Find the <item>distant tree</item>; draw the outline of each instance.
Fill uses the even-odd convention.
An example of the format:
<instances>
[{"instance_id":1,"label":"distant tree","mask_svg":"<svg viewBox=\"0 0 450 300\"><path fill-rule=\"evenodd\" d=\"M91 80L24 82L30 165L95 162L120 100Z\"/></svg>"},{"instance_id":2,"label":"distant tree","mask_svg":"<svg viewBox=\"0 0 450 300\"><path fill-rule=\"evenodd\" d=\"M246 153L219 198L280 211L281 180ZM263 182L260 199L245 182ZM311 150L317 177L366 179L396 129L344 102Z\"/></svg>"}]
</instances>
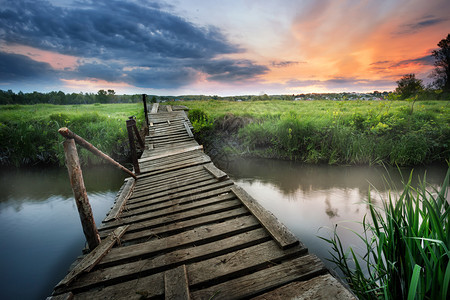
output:
<instances>
[{"instance_id":1,"label":"distant tree","mask_svg":"<svg viewBox=\"0 0 450 300\"><path fill-rule=\"evenodd\" d=\"M422 80L415 78L415 74L405 74L401 79L396 82L398 86L395 91L397 93L404 99L411 97L418 94L418 93L424 89L423 85Z\"/></svg>"},{"instance_id":2,"label":"distant tree","mask_svg":"<svg viewBox=\"0 0 450 300\"><path fill-rule=\"evenodd\" d=\"M434 66L435 64L435 69L433 75L435 79L434 83L437 88L441 89L445 92L450 92L450 33L445 39L443 39L437 44L440 49L432 51L432 55L435 59Z\"/></svg>"},{"instance_id":3,"label":"distant tree","mask_svg":"<svg viewBox=\"0 0 450 300\"><path fill-rule=\"evenodd\" d=\"M106 103L108 99L107 96L107 92L104 90L102 89L98 91L96 96L95 98L98 103Z\"/></svg>"}]
</instances>

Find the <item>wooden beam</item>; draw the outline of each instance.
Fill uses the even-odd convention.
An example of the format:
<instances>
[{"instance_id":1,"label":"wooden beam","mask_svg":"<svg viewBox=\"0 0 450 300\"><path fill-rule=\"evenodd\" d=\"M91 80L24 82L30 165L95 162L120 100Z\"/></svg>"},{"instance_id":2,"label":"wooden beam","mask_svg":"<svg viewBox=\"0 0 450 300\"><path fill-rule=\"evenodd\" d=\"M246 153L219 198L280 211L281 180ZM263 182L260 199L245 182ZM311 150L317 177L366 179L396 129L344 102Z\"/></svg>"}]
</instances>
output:
<instances>
[{"instance_id":1,"label":"wooden beam","mask_svg":"<svg viewBox=\"0 0 450 300\"><path fill-rule=\"evenodd\" d=\"M235 184L231 189L231 190L260 222L277 242L282 249L286 249L293 246L297 245L300 243L298 239L281 223L280 223L276 217L265 209L243 189Z\"/></svg>"},{"instance_id":2,"label":"wooden beam","mask_svg":"<svg viewBox=\"0 0 450 300\"><path fill-rule=\"evenodd\" d=\"M150 113L156 113L158 112L159 104L160 103L155 103L152 105L152 109Z\"/></svg>"},{"instance_id":3,"label":"wooden beam","mask_svg":"<svg viewBox=\"0 0 450 300\"><path fill-rule=\"evenodd\" d=\"M128 199L131 195L134 189L136 181L132 178L129 178L117 199L113 207L106 218L105 218L103 222L107 222L116 219L123 209Z\"/></svg>"},{"instance_id":4,"label":"wooden beam","mask_svg":"<svg viewBox=\"0 0 450 300\"><path fill-rule=\"evenodd\" d=\"M194 136L188 124L186 123L188 122L184 122L184 125L187 132L189 136L189 137L193 138Z\"/></svg>"},{"instance_id":5,"label":"wooden beam","mask_svg":"<svg viewBox=\"0 0 450 300\"><path fill-rule=\"evenodd\" d=\"M67 292L69 293L66 293L54 296L47 297L46 300L71 300L75 297L74 296L72 292Z\"/></svg>"},{"instance_id":6,"label":"wooden beam","mask_svg":"<svg viewBox=\"0 0 450 300\"><path fill-rule=\"evenodd\" d=\"M208 164L203 166L204 168L205 169L216 178L220 180L227 178L228 178L228 175L224 172L216 167L216 166L212 164Z\"/></svg>"},{"instance_id":7,"label":"wooden beam","mask_svg":"<svg viewBox=\"0 0 450 300\"><path fill-rule=\"evenodd\" d=\"M187 280L186 267L184 264L180 266L170 270L166 271L164 275L165 287L165 300L190 300L188 283Z\"/></svg>"},{"instance_id":8,"label":"wooden beam","mask_svg":"<svg viewBox=\"0 0 450 300\"><path fill-rule=\"evenodd\" d=\"M69 285L76 277L82 273L86 272L90 272L95 266L107 253L113 246L116 242L120 242L120 239L128 228L130 226L120 226L112 233L102 241L98 247L85 256L79 264L62 280L56 286L55 290L59 287Z\"/></svg>"},{"instance_id":9,"label":"wooden beam","mask_svg":"<svg viewBox=\"0 0 450 300\"><path fill-rule=\"evenodd\" d=\"M203 150L203 146L202 145L198 145L200 146L197 146L169 151L168 152L153 156L138 160L141 163L162 158L174 155L192 151L199 150Z\"/></svg>"},{"instance_id":10,"label":"wooden beam","mask_svg":"<svg viewBox=\"0 0 450 300\"><path fill-rule=\"evenodd\" d=\"M172 106L171 105L167 105L166 107L168 112L172 112L173 110L172 111Z\"/></svg>"}]
</instances>

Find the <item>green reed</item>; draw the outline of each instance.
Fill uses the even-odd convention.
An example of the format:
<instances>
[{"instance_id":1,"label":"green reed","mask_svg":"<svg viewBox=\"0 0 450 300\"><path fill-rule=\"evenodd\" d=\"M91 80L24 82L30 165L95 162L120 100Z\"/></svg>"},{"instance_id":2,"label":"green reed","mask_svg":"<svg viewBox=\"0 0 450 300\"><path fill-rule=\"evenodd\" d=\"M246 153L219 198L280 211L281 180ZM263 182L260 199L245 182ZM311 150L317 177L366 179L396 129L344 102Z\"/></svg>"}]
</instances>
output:
<instances>
[{"instance_id":1,"label":"green reed","mask_svg":"<svg viewBox=\"0 0 450 300\"><path fill-rule=\"evenodd\" d=\"M337 233L337 225L331 238L320 237L331 244L332 250L330 259L344 275L354 293L361 299L448 299L448 293L450 278L449 250L450 246L450 232L449 228L450 206L447 199L450 173L449 169L440 190L426 186L425 178L416 189L411 186L412 172L401 193L396 199L389 193L388 199L384 199L382 207L377 207L370 197L370 192L368 202L370 215L364 217L362 222L363 234L354 233L362 240L366 253L362 256L357 255L352 247L345 250Z\"/></svg>"}]
</instances>

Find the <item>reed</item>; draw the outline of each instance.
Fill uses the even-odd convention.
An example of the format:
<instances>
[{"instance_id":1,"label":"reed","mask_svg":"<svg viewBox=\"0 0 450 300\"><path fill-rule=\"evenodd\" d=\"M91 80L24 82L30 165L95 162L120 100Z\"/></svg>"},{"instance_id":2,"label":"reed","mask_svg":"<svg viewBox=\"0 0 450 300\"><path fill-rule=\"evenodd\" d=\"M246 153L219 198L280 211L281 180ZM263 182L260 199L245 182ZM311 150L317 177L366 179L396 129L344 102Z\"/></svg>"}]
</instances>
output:
<instances>
[{"instance_id":1,"label":"reed","mask_svg":"<svg viewBox=\"0 0 450 300\"><path fill-rule=\"evenodd\" d=\"M363 234L356 234L363 243L366 253L362 256L357 255L352 247L344 248L337 232L337 225L331 238L320 237L331 245L332 249L330 261L343 273L351 288L360 299L448 299L448 293L450 278L450 232L449 228L450 206L447 199L450 173L449 169L440 190L427 186L425 177L417 189L411 186L412 172L400 195L394 198L391 193L383 202L382 207L377 207L375 203L370 197L370 192L368 202L370 214L362 220Z\"/></svg>"}]
</instances>

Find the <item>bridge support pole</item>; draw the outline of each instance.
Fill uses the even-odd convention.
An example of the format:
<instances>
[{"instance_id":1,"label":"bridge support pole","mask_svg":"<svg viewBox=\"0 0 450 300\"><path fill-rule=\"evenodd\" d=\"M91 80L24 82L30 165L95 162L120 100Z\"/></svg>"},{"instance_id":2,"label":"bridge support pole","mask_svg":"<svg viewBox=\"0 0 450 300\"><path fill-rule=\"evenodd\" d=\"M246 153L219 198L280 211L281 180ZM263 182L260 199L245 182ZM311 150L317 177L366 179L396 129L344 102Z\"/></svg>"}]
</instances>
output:
<instances>
[{"instance_id":1,"label":"bridge support pole","mask_svg":"<svg viewBox=\"0 0 450 300\"><path fill-rule=\"evenodd\" d=\"M88 198L82 174L75 142L73 138L68 138L63 142L65 153L66 163L72 188L82 225L83 231L87 241L88 246L91 251L99 245L101 240L94 220L92 210Z\"/></svg>"},{"instance_id":2,"label":"bridge support pole","mask_svg":"<svg viewBox=\"0 0 450 300\"><path fill-rule=\"evenodd\" d=\"M126 121L130 148L132 161L133 163L135 174L140 174L140 170L138 162L136 147L134 139L133 130L133 126L135 125L135 121L132 119L130 119Z\"/></svg>"},{"instance_id":3,"label":"bridge support pole","mask_svg":"<svg viewBox=\"0 0 450 300\"><path fill-rule=\"evenodd\" d=\"M148 114L148 110L146 98L146 94L143 94L142 96L144 107L144 113L146 122L146 126L148 129L149 123Z\"/></svg>"}]
</instances>

